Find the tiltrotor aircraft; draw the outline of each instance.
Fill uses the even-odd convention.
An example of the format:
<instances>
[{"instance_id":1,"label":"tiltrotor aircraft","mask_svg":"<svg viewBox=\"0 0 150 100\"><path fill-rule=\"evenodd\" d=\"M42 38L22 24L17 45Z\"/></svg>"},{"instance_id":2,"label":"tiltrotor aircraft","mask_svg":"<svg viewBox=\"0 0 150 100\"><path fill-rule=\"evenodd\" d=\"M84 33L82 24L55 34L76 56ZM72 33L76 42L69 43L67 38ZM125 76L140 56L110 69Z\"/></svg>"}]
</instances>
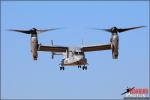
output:
<instances>
[{"instance_id":1,"label":"tiltrotor aircraft","mask_svg":"<svg viewBox=\"0 0 150 100\"><path fill-rule=\"evenodd\" d=\"M121 94L122 95L126 94L127 93L128 93L134 89L135 89L135 87L129 88L127 87L126 91Z\"/></svg>"},{"instance_id":2,"label":"tiltrotor aircraft","mask_svg":"<svg viewBox=\"0 0 150 100\"><path fill-rule=\"evenodd\" d=\"M122 28L113 27L109 29L95 29L98 30L103 30L111 33L112 34L110 39L110 43L102 45L89 46L75 47L57 46L53 45L53 41L51 41L52 45L50 46L42 45L38 43L38 34L44 32L49 31L56 30L59 28L52 29L38 30L40 29L33 28L29 30L23 30L11 29L10 31L20 32L23 33L31 35L31 49L33 60L37 60L38 56L38 51L52 52L52 60L54 57L54 55L63 55L64 57L65 58L61 60L60 65L60 70L64 70L65 68L65 66L78 66L78 68L82 68L83 70L87 70L87 64L88 66L87 59L85 56L85 53L88 52L96 51L107 50L112 50L112 55L113 59L117 59L118 57L119 40L119 36L118 33L124 32L126 31L135 29L144 27L145 26L140 26L138 27L126 28L122 29Z\"/></svg>"}]
</instances>

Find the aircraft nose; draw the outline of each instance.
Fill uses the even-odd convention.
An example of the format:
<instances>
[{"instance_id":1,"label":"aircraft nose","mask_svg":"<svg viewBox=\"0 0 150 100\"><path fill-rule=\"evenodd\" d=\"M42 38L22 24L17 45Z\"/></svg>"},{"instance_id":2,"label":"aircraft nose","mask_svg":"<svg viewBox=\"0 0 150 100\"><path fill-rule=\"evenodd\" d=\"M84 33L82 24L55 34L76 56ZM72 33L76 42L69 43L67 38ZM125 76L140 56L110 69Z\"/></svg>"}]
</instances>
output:
<instances>
[{"instance_id":1,"label":"aircraft nose","mask_svg":"<svg viewBox=\"0 0 150 100\"><path fill-rule=\"evenodd\" d=\"M82 60L83 58L83 56L79 55L81 56L76 56L77 61L78 60Z\"/></svg>"}]
</instances>

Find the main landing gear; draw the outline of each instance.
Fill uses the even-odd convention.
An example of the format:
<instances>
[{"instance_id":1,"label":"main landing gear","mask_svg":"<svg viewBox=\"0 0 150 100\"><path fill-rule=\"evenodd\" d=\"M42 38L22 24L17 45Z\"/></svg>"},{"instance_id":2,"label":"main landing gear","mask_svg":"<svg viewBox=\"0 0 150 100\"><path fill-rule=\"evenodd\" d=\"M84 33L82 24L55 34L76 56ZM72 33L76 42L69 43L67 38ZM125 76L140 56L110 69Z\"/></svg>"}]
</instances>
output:
<instances>
[{"instance_id":1,"label":"main landing gear","mask_svg":"<svg viewBox=\"0 0 150 100\"><path fill-rule=\"evenodd\" d=\"M65 70L65 67L60 67L60 70Z\"/></svg>"},{"instance_id":2,"label":"main landing gear","mask_svg":"<svg viewBox=\"0 0 150 100\"><path fill-rule=\"evenodd\" d=\"M83 65L85 66L81 67L81 65L79 65L78 68L83 68L81 69L83 70L87 70L87 66Z\"/></svg>"},{"instance_id":3,"label":"main landing gear","mask_svg":"<svg viewBox=\"0 0 150 100\"><path fill-rule=\"evenodd\" d=\"M86 65L80 66L82 65L78 65L78 69L79 68L83 70L87 70L87 66ZM65 70L65 67L64 66L60 66L60 70Z\"/></svg>"},{"instance_id":4,"label":"main landing gear","mask_svg":"<svg viewBox=\"0 0 150 100\"><path fill-rule=\"evenodd\" d=\"M78 68L81 68L81 65L79 65Z\"/></svg>"},{"instance_id":5,"label":"main landing gear","mask_svg":"<svg viewBox=\"0 0 150 100\"><path fill-rule=\"evenodd\" d=\"M84 65L82 68L82 70L87 70L87 66Z\"/></svg>"}]
</instances>

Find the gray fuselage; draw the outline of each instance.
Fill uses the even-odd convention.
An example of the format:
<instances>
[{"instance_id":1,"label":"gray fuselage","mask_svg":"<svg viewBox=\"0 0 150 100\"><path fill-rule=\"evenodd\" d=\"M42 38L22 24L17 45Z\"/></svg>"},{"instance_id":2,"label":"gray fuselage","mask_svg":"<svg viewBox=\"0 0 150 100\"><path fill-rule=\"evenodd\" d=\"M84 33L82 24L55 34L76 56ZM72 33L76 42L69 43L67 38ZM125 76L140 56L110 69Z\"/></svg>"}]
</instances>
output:
<instances>
[{"instance_id":1,"label":"gray fuselage","mask_svg":"<svg viewBox=\"0 0 150 100\"><path fill-rule=\"evenodd\" d=\"M63 58L60 64L62 66L74 66L87 65L87 59L85 57L84 52L81 51L79 47L78 49L76 48L70 48L68 52L67 50L64 54L63 52L64 58L64 60Z\"/></svg>"}]
</instances>

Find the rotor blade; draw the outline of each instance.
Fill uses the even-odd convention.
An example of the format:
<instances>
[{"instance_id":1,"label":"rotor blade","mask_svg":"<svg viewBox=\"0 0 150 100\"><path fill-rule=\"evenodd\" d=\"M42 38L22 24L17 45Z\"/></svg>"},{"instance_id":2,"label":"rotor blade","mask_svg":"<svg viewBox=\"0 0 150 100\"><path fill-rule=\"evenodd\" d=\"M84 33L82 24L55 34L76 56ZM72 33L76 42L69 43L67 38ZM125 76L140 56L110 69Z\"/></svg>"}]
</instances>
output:
<instances>
[{"instance_id":1,"label":"rotor blade","mask_svg":"<svg viewBox=\"0 0 150 100\"><path fill-rule=\"evenodd\" d=\"M53 28L51 29L46 29L42 30L38 29L37 32L38 33L40 33L49 31L58 30L62 28Z\"/></svg>"},{"instance_id":2,"label":"rotor blade","mask_svg":"<svg viewBox=\"0 0 150 100\"><path fill-rule=\"evenodd\" d=\"M126 31L135 29L144 27L146 26L138 26L138 27L126 28L123 29L119 28L116 30L119 32L125 32Z\"/></svg>"},{"instance_id":3,"label":"rotor blade","mask_svg":"<svg viewBox=\"0 0 150 100\"><path fill-rule=\"evenodd\" d=\"M94 30L101 30L109 32L111 32L111 29L102 29L94 28Z\"/></svg>"},{"instance_id":4,"label":"rotor blade","mask_svg":"<svg viewBox=\"0 0 150 100\"><path fill-rule=\"evenodd\" d=\"M30 34L30 30L22 30L12 29L8 30L10 31L21 32L21 33Z\"/></svg>"}]
</instances>

